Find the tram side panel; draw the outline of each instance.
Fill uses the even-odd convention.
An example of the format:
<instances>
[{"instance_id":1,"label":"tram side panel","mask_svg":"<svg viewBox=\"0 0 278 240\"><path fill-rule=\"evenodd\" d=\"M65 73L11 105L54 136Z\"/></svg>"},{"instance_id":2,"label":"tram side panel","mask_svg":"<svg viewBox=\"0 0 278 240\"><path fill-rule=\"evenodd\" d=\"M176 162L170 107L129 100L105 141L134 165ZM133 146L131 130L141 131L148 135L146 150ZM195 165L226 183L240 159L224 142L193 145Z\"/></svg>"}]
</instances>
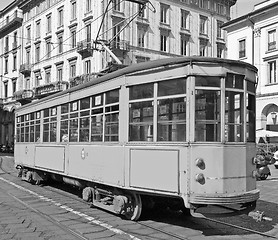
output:
<instances>
[{"instance_id":1,"label":"tram side panel","mask_svg":"<svg viewBox=\"0 0 278 240\"><path fill-rule=\"evenodd\" d=\"M106 146L100 145L99 146L93 145L69 145L68 154L68 159L69 157L66 173L70 176L78 178L85 179L89 181L95 181L101 183L114 185L119 186L124 186L124 148L121 146L114 146L110 145Z\"/></svg>"},{"instance_id":2,"label":"tram side panel","mask_svg":"<svg viewBox=\"0 0 278 240\"><path fill-rule=\"evenodd\" d=\"M35 154L35 148L34 144L25 144L21 143L23 144L15 144L14 156L15 162L15 166L20 165L22 165L30 167L34 167L35 163L34 165L35 159L34 160Z\"/></svg>"},{"instance_id":3,"label":"tram side panel","mask_svg":"<svg viewBox=\"0 0 278 240\"><path fill-rule=\"evenodd\" d=\"M63 146L36 146L35 153L35 166L39 168L50 170L52 170L63 173L65 169L65 147Z\"/></svg>"},{"instance_id":4,"label":"tram side panel","mask_svg":"<svg viewBox=\"0 0 278 240\"><path fill-rule=\"evenodd\" d=\"M138 148L129 148L129 164L130 168L129 172L130 176L130 186L135 188L166 192L179 193L179 153L178 149L160 149Z\"/></svg>"}]
</instances>

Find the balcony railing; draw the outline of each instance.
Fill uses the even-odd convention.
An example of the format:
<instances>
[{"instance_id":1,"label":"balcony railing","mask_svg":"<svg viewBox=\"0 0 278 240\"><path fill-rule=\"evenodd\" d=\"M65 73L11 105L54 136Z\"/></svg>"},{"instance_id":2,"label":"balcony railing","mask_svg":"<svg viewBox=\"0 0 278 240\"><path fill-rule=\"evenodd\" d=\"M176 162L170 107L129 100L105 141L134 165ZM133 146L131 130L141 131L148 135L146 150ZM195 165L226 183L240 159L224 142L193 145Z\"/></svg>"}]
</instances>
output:
<instances>
[{"instance_id":1,"label":"balcony railing","mask_svg":"<svg viewBox=\"0 0 278 240\"><path fill-rule=\"evenodd\" d=\"M115 40L110 43L110 48L113 49L111 50L116 49L124 51L129 51L130 49L130 45L129 41L123 40L117 41L119 40Z\"/></svg>"},{"instance_id":2,"label":"balcony railing","mask_svg":"<svg viewBox=\"0 0 278 240\"><path fill-rule=\"evenodd\" d=\"M95 74L82 74L84 75L80 75L75 77L70 78L70 88L78 85L83 84L87 82L89 82L96 78L98 76Z\"/></svg>"},{"instance_id":3,"label":"balcony railing","mask_svg":"<svg viewBox=\"0 0 278 240\"><path fill-rule=\"evenodd\" d=\"M88 56L92 56L93 52L93 43L89 41L85 40L78 42L77 45L77 51L79 54Z\"/></svg>"},{"instance_id":4,"label":"balcony railing","mask_svg":"<svg viewBox=\"0 0 278 240\"><path fill-rule=\"evenodd\" d=\"M0 23L0 33L1 33L7 30L8 29L9 29L17 24L21 24L21 23L23 19L23 13L16 10L16 11L5 20Z\"/></svg>"},{"instance_id":5,"label":"balcony railing","mask_svg":"<svg viewBox=\"0 0 278 240\"><path fill-rule=\"evenodd\" d=\"M57 82L52 82L44 85L38 86L34 88L34 97L37 98L41 98L58 92L66 90L68 87L68 82L63 81L59 81Z\"/></svg>"},{"instance_id":6,"label":"balcony railing","mask_svg":"<svg viewBox=\"0 0 278 240\"><path fill-rule=\"evenodd\" d=\"M31 70L31 66L32 65L28 64L24 63L26 64L21 64L20 67L19 72L26 76L30 76Z\"/></svg>"},{"instance_id":7,"label":"balcony railing","mask_svg":"<svg viewBox=\"0 0 278 240\"><path fill-rule=\"evenodd\" d=\"M15 100L19 102L23 105L32 101L34 94L33 90L29 89L23 89L25 90L21 90L14 92L14 96L13 96Z\"/></svg>"}]
</instances>

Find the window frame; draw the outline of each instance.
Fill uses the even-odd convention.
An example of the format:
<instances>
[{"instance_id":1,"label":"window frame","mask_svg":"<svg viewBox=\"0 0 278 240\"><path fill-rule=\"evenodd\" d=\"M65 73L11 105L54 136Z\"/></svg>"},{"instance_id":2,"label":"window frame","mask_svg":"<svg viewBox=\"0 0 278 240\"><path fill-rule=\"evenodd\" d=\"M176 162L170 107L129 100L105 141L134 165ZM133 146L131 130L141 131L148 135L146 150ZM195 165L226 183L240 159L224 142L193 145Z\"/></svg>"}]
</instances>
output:
<instances>
[{"instance_id":1,"label":"window frame","mask_svg":"<svg viewBox=\"0 0 278 240\"><path fill-rule=\"evenodd\" d=\"M267 51L271 51L276 50L277 46L277 33L276 28L274 29L268 30L267 33Z\"/></svg>"},{"instance_id":2,"label":"window frame","mask_svg":"<svg viewBox=\"0 0 278 240\"><path fill-rule=\"evenodd\" d=\"M246 38L242 38L244 39L239 39L238 42L238 47L239 59L246 58L247 54L246 56Z\"/></svg>"}]
</instances>

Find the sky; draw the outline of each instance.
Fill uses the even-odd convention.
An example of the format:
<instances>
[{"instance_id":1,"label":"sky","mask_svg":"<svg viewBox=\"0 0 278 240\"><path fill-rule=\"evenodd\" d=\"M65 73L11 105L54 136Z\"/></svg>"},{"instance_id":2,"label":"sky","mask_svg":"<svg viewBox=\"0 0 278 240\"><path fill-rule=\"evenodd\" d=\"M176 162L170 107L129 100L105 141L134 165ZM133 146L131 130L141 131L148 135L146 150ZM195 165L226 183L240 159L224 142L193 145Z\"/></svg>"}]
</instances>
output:
<instances>
[{"instance_id":1,"label":"sky","mask_svg":"<svg viewBox=\"0 0 278 240\"><path fill-rule=\"evenodd\" d=\"M231 17L232 19L238 17L239 17L248 13L252 11L254 7L257 3L265 1L266 0L237 0L237 2L231 9Z\"/></svg>"},{"instance_id":2,"label":"sky","mask_svg":"<svg viewBox=\"0 0 278 240\"><path fill-rule=\"evenodd\" d=\"M260 2L265 0L237 0L237 2L235 6L231 8L231 17L233 18L241 16L248 13L249 12L253 10L254 5ZM7 6L14 1L12 0L0 0L0 10L1 10Z\"/></svg>"}]
</instances>

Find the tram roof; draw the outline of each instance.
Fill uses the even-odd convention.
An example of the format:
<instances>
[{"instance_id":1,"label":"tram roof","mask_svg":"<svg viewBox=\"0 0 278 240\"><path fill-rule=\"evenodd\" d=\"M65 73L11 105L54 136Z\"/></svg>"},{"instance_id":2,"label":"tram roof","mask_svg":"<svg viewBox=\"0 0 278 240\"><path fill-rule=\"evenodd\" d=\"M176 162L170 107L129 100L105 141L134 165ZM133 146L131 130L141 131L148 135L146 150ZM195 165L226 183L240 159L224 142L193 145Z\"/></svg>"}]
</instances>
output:
<instances>
[{"instance_id":1,"label":"tram roof","mask_svg":"<svg viewBox=\"0 0 278 240\"><path fill-rule=\"evenodd\" d=\"M161 67L175 65L184 65L200 63L221 64L225 64L245 67L251 70L256 72L258 71L256 67L248 63L242 61L236 60L217 58L205 57L195 56L190 57L178 57L159 59L130 65L123 68L107 74L103 76L97 78L92 81L76 86L55 94L48 96L37 101L32 102L21 107L18 109L24 108L24 106L30 106L34 104L37 104L46 100L56 97L83 89L109 80L115 78L126 75L131 73L135 73L141 71L148 70Z\"/></svg>"}]
</instances>

